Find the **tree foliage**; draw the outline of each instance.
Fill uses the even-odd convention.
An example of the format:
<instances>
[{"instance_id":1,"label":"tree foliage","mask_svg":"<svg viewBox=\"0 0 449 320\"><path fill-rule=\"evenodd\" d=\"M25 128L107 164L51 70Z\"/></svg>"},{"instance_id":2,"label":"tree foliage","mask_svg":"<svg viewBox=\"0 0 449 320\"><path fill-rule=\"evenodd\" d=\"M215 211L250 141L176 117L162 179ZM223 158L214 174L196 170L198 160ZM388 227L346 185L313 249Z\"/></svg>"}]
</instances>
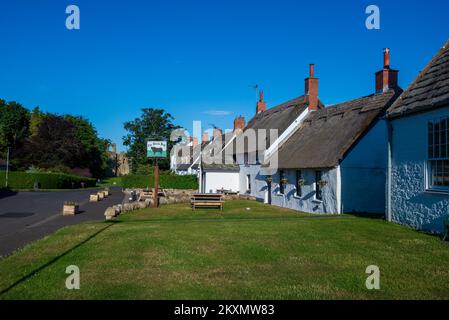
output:
<instances>
[{"instance_id":1,"label":"tree foliage","mask_svg":"<svg viewBox=\"0 0 449 320\"><path fill-rule=\"evenodd\" d=\"M108 157L107 148L110 141L100 138L94 126L86 119L80 116L67 115L63 116L43 112L37 107L30 111L17 102L6 102L0 99L0 158L4 158L8 147L10 147L11 162L16 169L27 170L31 167L37 170L43 169L57 172L87 174L91 174L96 177L102 177L106 172L109 160Z\"/></svg>"},{"instance_id":2,"label":"tree foliage","mask_svg":"<svg viewBox=\"0 0 449 320\"><path fill-rule=\"evenodd\" d=\"M4 157L8 147L12 148L12 152L21 146L29 134L29 127L30 115L27 109L17 102L11 102L7 103L3 100L0 99L0 157Z\"/></svg>"},{"instance_id":3,"label":"tree foliage","mask_svg":"<svg viewBox=\"0 0 449 320\"><path fill-rule=\"evenodd\" d=\"M17 154L20 164L26 167L35 166L48 169L60 166L65 166L69 168L73 168L78 167L85 155L85 150L83 144L77 137L77 130L74 124L60 116L52 115L48 115L41 120L38 126L37 133L31 136Z\"/></svg>"},{"instance_id":4,"label":"tree foliage","mask_svg":"<svg viewBox=\"0 0 449 320\"><path fill-rule=\"evenodd\" d=\"M148 159L146 155L146 144L148 140L166 140L168 143L168 150L171 150L173 144L170 140L170 136L171 132L179 127L173 124L174 119L171 114L167 113L162 109L144 108L143 107L141 116L124 124L124 128L128 133L123 138L123 144L129 147L128 155L132 160L132 168L133 172L137 172L141 166L149 166L151 160ZM157 161L163 170L169 169L170 165L169 158Z\"/></svg>"}]
</instances>

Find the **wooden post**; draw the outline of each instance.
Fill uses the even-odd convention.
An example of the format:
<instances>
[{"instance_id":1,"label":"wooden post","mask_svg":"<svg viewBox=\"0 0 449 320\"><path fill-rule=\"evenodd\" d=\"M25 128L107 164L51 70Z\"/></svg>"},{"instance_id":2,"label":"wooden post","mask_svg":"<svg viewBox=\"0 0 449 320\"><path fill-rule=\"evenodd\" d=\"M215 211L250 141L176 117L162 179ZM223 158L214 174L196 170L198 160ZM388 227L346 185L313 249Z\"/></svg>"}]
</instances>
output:
<instances>
[{"instance_id":1,"label":"wooden post","mask_svg":"<svg viewBox=\"0 0 449 320\"><path fill-rule=\"evenodd\" d=\"M159 182L159 167L156 159L156 163L154 167L154 190L153 199L154 197L153 206L154 208L158 208L159 201L158 200L158 196L159 190L158 186Z\"/></svg>"}]
</instances>

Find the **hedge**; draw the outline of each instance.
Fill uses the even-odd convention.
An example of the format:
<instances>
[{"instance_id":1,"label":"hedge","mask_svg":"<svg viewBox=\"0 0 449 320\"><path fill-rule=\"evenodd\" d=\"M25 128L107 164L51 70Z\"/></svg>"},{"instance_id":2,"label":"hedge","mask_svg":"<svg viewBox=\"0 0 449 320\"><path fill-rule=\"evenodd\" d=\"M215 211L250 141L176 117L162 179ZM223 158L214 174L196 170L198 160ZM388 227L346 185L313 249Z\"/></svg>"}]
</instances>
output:
<instances>
[{"instance_id":1,"label":"hedge","mask_svg":"<svg viewBox=\"0 0 449 320\"><path fill-rule=\"evenodd\" d=\"M198 189L198 183L196 175L185 175L161 174L159 177L159 185L161 188L172 189ZM122 177L122 187L127 188L150 188L154 187L154 175L127 175Z\"/></svg>"},{"instance_id":2,"label":"hedge","mask_svg":"<svg viewBox=\"0 0 449 320\"><path fill-rule=\"evenodd\" d=\"M9 172L8 179L8 186L12 189L33 189L35 185L35 182L39 182L39 189L63 189L80 188L82 187L81 183L84 182L84 187L96 187L96 179L89 178L65 174L59 173L37 173L15 172ZM5 171L0 171L0 186L5 186Z\"/></svg>"}]
</instances>

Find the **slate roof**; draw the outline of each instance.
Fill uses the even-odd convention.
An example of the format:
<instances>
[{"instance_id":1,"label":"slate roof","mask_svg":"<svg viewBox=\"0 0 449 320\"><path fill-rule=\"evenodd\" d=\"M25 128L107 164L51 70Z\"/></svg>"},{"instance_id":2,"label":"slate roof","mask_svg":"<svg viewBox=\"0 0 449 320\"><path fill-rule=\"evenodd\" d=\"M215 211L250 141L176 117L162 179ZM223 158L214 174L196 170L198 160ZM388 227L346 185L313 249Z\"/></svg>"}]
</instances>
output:
<instances>
[{"instance_id":1,"label":"slate roof","mask_svg":"<svg viewBox=\"0 0 449 320\"><path fill-rule=\"evenodd\" d=\"M281 169L294 169L329 168L337 166L354 143L359 140L367 130L387 109L397 98L403 90L399 89L392 89L384 93L375 94L346 102L313 112L309 114L300 127L278 150L278 167Z\"/></svg>"},{"instance_id":2,"label":"slate roof","mask_svg":"<svg viewBox=\"0 0 449 320\"><path fill-rule=\"evenodd\" d=\"M449 40L444 46L430 62L420 74L417 78L401 96L391 107L386 114L390 118L396 118L445 106L449 105Z\"/></svg>"}]
</instances>

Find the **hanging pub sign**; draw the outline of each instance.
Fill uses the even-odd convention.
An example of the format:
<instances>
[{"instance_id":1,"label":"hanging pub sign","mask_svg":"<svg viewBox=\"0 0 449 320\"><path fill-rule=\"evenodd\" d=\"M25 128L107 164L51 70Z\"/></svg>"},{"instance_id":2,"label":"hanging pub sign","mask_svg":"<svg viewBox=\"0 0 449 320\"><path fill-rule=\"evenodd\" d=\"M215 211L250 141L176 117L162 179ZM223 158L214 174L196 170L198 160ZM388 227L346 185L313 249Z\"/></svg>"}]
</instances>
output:
<instances>
[{"instance_id":1,"label":"hanging pub sign","mask_svg":"<svg viewBox=\"0 0 449 320\"><path fill-rule=\"evenodd\" d=\"M167 141L148 141L147 144L147 157L150 158L166 158L167 156Z\"/></svg>"}]
</instances>

